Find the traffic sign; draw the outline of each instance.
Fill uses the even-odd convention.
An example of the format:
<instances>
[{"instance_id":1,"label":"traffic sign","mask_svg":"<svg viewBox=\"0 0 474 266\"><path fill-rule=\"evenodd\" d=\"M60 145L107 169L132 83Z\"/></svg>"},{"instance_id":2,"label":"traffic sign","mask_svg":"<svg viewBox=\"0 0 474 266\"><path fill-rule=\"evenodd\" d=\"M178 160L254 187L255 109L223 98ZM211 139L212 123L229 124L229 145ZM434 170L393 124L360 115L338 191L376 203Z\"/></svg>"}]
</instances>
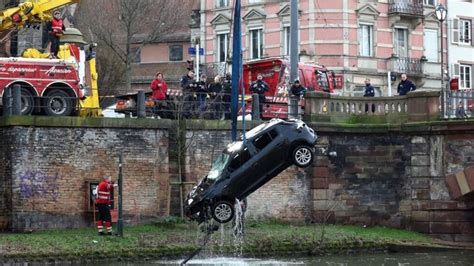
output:
<instances>
[{"instance_id":1,"label":"traffic sign","mask_svg":"<svg viewBox=\"0 0 474 266\"><path fill-rule=\"evenodd\" d=\"M188 50L188 54L191 55L196 55L196 49L193 47L189 47ZM199 55L204 55L204 48L199 48Z\"/></svg>"}]
</instances>

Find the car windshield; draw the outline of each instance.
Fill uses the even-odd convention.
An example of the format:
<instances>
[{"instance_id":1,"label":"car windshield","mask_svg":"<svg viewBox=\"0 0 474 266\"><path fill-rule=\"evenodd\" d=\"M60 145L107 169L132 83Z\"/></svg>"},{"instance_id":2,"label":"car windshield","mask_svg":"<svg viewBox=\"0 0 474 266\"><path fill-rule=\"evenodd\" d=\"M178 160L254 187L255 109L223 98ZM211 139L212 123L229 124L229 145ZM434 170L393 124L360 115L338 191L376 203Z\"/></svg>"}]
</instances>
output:
<instances>
[{"instance_id":1,"label":"car windshield","mask_svg":"<svg viewBox=\"0 0 474 266\"><path fill-rule=\"evenodd\" d=\"M207 179L212 180L216 180L221 174L228 162L230 158L230 155L227 153L223 153L213 162L212 167L207 176Z\"/></svg>"}]
</instances>

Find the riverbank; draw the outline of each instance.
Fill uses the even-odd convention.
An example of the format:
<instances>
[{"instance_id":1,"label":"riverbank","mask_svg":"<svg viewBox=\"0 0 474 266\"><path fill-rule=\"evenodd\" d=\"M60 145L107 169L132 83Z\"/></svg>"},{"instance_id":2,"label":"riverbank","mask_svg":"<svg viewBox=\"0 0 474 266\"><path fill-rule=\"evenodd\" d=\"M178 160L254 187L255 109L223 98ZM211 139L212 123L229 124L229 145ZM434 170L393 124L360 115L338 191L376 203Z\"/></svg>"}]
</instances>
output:
<instances>
[{"instance_id":1,"label":"riverbank","mask_svg":"<svg viewBox=\"0 0 474 266\"><path fill-rule=\"evenodd\" d=\"M125 260L130 259L142 259L185 258L197 249L205 236L195 224L181 223L158 223L157 224L129 227L125 228L123 238L115 236L98 236L93 228L82 229L56 230L24 234L0 233L0 262L23 261L94 260L113 259ZM445 243L439 242L427 236L413 232L378 227L372 228L366 228L354 226L312 225L290 225L271 222L261 223L254 222L246 224L245 235L242 241L236 240L232 235L232 230L229 225L213 234L207 244L205 250L210 251L214 254L226 255L239 254L255 257L268 256L282 256L295 254L314 255L360 252L385 251L413 251L417 249L425 249L453 248Z\"/></svg>"}]
</instances>

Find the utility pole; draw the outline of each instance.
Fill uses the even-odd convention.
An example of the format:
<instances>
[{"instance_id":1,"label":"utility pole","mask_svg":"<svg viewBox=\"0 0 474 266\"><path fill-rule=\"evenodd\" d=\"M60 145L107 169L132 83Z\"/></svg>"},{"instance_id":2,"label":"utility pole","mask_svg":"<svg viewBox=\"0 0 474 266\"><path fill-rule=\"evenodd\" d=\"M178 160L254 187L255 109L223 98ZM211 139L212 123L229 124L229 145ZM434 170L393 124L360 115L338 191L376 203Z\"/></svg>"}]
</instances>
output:
<instances>
[{"instance_id":1,"label":"utility pole","mask_svg":"<svg viewBox=\"0 0 474 266\"><path fill-rule=\"evenodd\" d=\"M291 85L298 77L298 63L299 59L298 34L298 0L291 0L290 13L291 18L290 31L290 67L291 65L290 74L290 79ZM289 93L290 97L288 97L289 101L288 105L289 107L288 112L289 110L288 118L298 118L298 100L292 95L290 90Z\"/></svg>"},{"instance_id":2,"label":"utility pole","mask_svg":"<svg viewBox=\"0 0 474 266\"><path fill-rule=\"evenodd\" d=\"M123 237L123 195L123 184L122 165L122 161L123 159L122 152L119 156L119 167L118 186L119 190L118 201L118 216L117 231L118 236Z\"/></svg>"}]
</instances>

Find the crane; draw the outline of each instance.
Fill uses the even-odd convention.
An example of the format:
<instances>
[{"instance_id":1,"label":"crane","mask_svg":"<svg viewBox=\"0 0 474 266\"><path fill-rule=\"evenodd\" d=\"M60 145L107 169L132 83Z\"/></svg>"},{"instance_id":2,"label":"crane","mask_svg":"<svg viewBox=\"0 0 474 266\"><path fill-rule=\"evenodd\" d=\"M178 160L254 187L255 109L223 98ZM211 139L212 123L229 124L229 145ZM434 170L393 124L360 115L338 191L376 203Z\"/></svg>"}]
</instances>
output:
<instances>
[{"instance_id":1,"label":"crane","mask_svg":"<svg viewBox=\"0 0 474 266\"><path fill-rule=\"evenodd\" d=\"M86 44L82 39L82 35L78 30L68 27L61 38L62 44L60 50L59 57L64 60L73 59L77 61L79 75L84 88L87 92L87 97L78 101L80 108L78 114L81 116L100 116L101 112L99 104L97 79L98 81L98 75L96 69L96 65L95 52L93 52L94 44ZM81 2L79 0L29 0L12 7L0 10L0 39L4 38L13 30L17 30L26 27L40 28L41 23L52 20L52 12L56 9ZM47 57L47 54L43 54L36 49L28 48L24 54L25 57L41 59ZM80 44L83 48L79 50L76 44ZM48 59L44 59L46 63Z\"/></svg>"}]
</instances>

